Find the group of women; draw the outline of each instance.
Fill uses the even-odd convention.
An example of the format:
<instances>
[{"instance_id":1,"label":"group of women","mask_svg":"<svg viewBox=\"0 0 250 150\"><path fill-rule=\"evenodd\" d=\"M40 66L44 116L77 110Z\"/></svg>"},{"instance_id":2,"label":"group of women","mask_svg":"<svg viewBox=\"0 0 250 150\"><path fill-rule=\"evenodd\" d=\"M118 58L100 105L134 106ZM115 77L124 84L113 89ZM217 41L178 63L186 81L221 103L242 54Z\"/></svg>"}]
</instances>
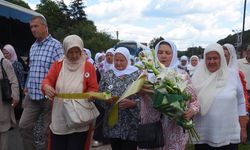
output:
<instances>
[{"instance_id":1,"label":"group of women","mask_svg":"<svg viewBox=\"0 0 250 150\"><path fill-rule=\"evenodd\" d=\"M96 71L93 65L89 62L87 56L83 53L84 46L83 42L79 36L75 35L71 35L64 38L63 45L65 57L58 61L54 62L49 72L43 81L42 88L44 94L53 100L52 117L50 126L51 134L51 141L50 149L55 150L77 150L88 149L86 145L88 141L91 123L87 125L77 128L70 128L66 126L63 116L64 112L62 108L63 102L55 97L57 93L74 93L94 91L109 91L113 97L105 101L94 100L104 109L103 133L104 137L109 138L112 150L134 150L139 149L137 146L137 131L139 123L149 123L160 119L163 127L164 147L153 149L174 150L184 150L188 141L188 134L179 126L174 121L170 121L166 116L162 116L160 112L153 108L152 102L151 93L144 89L138 93L121 100L118 104L118 115L117 122L111 127L109 123L109 117L112 106L116 103L117 97L121 96L130 84L138 78L142 72L130 64L130 54L128 49L124 47L118 48L110 54L113 58L113 64L111 65L106 62L107 69L102 72L99 84L97 83ZM183 77L183 82L187 82L188 85L185 90L193 96L187 105L188 106L183 116L187 120L194 119L195 123L195 127L200 137L200 141L193 141L195 145L196 150L227 149L237 150L238 144L242 142L246 142L246 124L248 120L246 113L246 106L243 88L237 68L231 67L235 60L230 57L227 64L223 47L217 43L208 45L205 49L203 56L204 60L197 66L188 66L190 72L192 77L184 70L178 67L179 63L177 56L177 47L171 40L162 40L155 47L157 60L164 65L167 70L172 69ZM230 51L230 55L234 55L235 51ZM88 100L93 102L93 96ZM229 49L228 45L224 45Z\"/></svg>"},{"instance_id":2,"label":"group of women","mask_svg":"<svg viewBox=\"0 0 250 150\"><path fill-rule=\"evenodd\" d=\"M110 53L113 57L113 65L104 64L109 68L102 72L98 88L94 67L88 63L82 54L83 47L75 44L76 40L68 40L74 37L82 44L81 38L73 34L72 37L66 37L64 41L65 57L61 62L57 62L53 65L43 83L43 89L46 95L53 98L60 89L65 89L63 92L98 91L109 91L114 97L106 101L96 101L104 110L103 133L104 137L109 138L111 146L113 150L137 150L137 130L139 123L149 123L161 119L164 134L164 146L158 149L171 150L184 150L188 141L188 134L179 126L174 121L170 121L166 116L161 117L160 112L153 108L151 94L146 92L147 90L138 93L122 100L118 104L118 118L116 124L112 126L109 125L109 120L110 110L116 101L115 97L120 97L131 83L137 79L142 72L130 64L130 54L128 49L124 47L117 48L114 52ZM194 141L196 150L213 149L237 149L237 144L246 141L246 125L248 118L246 115L246 107L243 89L239 76L238 70L227 66L227 63L222 46L216 43L207 46L204 52L204 59L195 70L191 67L189 67L192 72L192 79L186 71L178 67L177 49L175 44L169 40L162 40L155 47L157 58L167 69L171 68L183 77L188 84L186 91L192 95L192 99L188 103L188 107L183 116L187 120L194 118L195 123L195 127L200 137L200 141ZM59 149L66 149L78 141L79 150L84 148L88 127L84 127L78 130L64 129L66 131L70 130L73 132L55 132L55 129L63 124L63 120L58 121L58 119L63 112L57 113L59 103L55 98L52 113L52 121L50 126L52 133L52 149L57 149L59 145L63 145ZM82 81L80 75L87 71L92 78ZM62 76L63 73L58 66L66 67L63 71L73 75L69 76ZM72 134L78 134L77 138L72 137ZM56 68L56 75L52 75ZM233 60L229 60L230 65ZM84 84L78 84L83 82Z\"/></svg>"}]
</instances>

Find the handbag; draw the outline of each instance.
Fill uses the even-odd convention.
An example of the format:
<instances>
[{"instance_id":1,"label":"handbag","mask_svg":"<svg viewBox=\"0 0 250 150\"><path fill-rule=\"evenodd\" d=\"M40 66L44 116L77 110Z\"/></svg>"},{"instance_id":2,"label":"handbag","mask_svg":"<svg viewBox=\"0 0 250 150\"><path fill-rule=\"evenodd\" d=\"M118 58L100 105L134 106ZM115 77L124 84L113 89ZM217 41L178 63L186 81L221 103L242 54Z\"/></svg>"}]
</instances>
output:
<instances>
[{"instance_id":1,"label":"handbag","mask_svg":"<svg viewBox=\"0 0 250 150\"><path fill-rule=\"evenodd\" d=\"M64 116L66 123L69 128L76 128L86 126L88 125L96 119L99 115L100 114L94 103L86 100L64 100L63 102L63 106L65 111Z\"/></svg>"},{"instance_id":2,"label":"handbag","mask_svg":"<svg viewBox=\"0 0 250 150\"><path fill-rule=\"evenodd\" d=\"M3 60L4 58L1 59L1 64L2 74L3 78L1 79L0 80L1 87L2 97L2 101L7 103L11 103L12 100L11 93L12 95L11 84L4 69L3 64Z\"/></svg>"},{"instance_id":3,"label":"handbag","mask_svg":"<svg viewBox=\"0 0 250 150\"><path fill-rule=\"evenodd\" d=\"M151 123L143 124L139 124L137 136L137 143L139 148L156 148L163 147L164 145L163 129L162 126L160 119L159 121Z\"/></svg>"}]
</instances>

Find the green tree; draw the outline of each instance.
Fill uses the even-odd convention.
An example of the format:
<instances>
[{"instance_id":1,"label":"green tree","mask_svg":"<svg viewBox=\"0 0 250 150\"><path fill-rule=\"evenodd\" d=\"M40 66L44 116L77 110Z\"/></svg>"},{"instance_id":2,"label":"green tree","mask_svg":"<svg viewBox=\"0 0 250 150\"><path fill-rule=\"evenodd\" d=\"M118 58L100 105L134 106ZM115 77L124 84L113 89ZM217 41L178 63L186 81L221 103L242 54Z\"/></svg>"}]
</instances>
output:
<instances>
[{"instance_id":1,"label":"green tree","mask_svg":"<svg viewBox=\"0 0 250 150\"><path fill-rule=\"evenodd\" d=\"M200 57L201 58L204 51L204 50L205 49L200 46L196 47L189 47L187 50L188 53L186 54L189 58L193 55L196 55Z\"/></svg>"},{"instance_id":2,"label":"green tree","mask_svg":"<svg viewBox=\"0 0 250 150\"><path fill-rule=\"evenodd\" d=\"M47 21L49 28L50 33L56 38L60 40L63 38L60 36L64 36L68 31L67 28L68 25L67 20L67 15L63 14L63 13L60 9L56 2L55 2L51 0L41 0L41 3L37 5L37 11L42 14L44 15L47 20Z\"/></svg>"},{"instance_id":3,"label":"green tree","mask_svg":"<svg viewBox=\"0 0 250 150\"><path fill-rule=\"evenodd\" d=\"M72 20L79 21L83 21L87 20L87 18L86 14L84 10L85 6L84 5L83 0L75 0L70 3L70 7L71 17L74 19Z\"/></svg>"},{"instance_id":4,"label":"green tree","mask_svg":"<svg viewBox=\"0 0 250 150\"><path fill-rule=\"evenodd\" d=\"M155 48L156 44L162 40L164 40L164 38L162 37L157 37L159 38L154 38L150 41L149 46L151 49L154 48Z\"/></svg>"},{"instance_id":5,"label":"green tree","mask_svg":"<svg viewBox=\"0 0 250 150\"><path fill-rule=\"evenodd\" d=\"M67 24L68 26L71 20L70 16L71 14L69 8L68 10L68 6L64 3L64 0L60 0L62 1L58 1L57 4L62 13L64 17L67 22Z\"/></svg>"},{"instance_id":6,"label":"green tree","mask_svg":"<svg viewBox=\"0 0 250 150\"><path fill-rule=\"evenodd\" d=\"M117 42L117 40L113 39L110 35L104 32L98 32L96 26L95 26L93 21L87 19L86 15L83 9L85 8L82 1L73 1L69 8L66 4L65 6L64 0L61 0L56 2L52 0L41 0L41 3L37 5L37 9L36 11L42 14L46 17L49 28L49 31L52 35L54 37L60 41L62 41L63 40L65 36L72 34L76 34L80 36L83 40L85 47L92 50L93 56L96 52L103 51L104 51L109 48L114 46ZM73 13L69 13L73 10L74 10ZM71 8L73 7L74 9Z\"/></svg>"},{"instance_id":7,"label":"green tree","mask_svg":"<svg viewBox=\"0 0 250 150\"><path fill-rule=\"evenodd\" d=\"M7 1L14 4L21 6L28 9L31 9L27 3L21 0L5 0Z\"/></svg>"},{"instance_id":8,"label":"green tree","mask_svg":"<svg viewBox=\"0 0 250 150\"><path fill-rule=\"evenodd\" d=\"M93 38L89 40L87 40L88 44L87 47L89 44L90 50L91 48L94 52L94 53L98 52L105 51L110 48L114 46L118 41L116 39L112 39L110 35L105 32L97 32Z\"/></svg>"},{"instance_id":9,"label":"green tree","mask_svg":"<svg viewBox=\"0 0 250 150\"><path fill-rule=\"evenodd\" d=\"M247 45L249 45L250 43L250 37L249 39L250 35L250 30L246 30L248 31L244 31L242 44L241 47L240 47L237 49L241 51L246 49ZM218 43L222 45L226 43L229 43L235 45L236 42L237 44L237 34L232 34L234 35L229 34L226 38L219 40Z\"/></svg>"},{"instance_id":10,"label":"green tree","mask_svg":"<svg viewBox=\"0 0 250 150\"><path fill-rule=\"evenodd\" d=\"M108 34L104 32L97 32L97 31L96 27L92 21L88 20L87 20L83 22L80 22L70 27L70 34L76 34L80 36L83 40L84 42L84 46L92 51L92 54L94 54L101 51L105 51L109 48L114 46L117 42L117 40L111 38L111 35Z\"/></svg>"},{"instance_id":11,"label":"green tree","mask_svg":"<svg viewBox=\"0 0 250 150\"><path fill-rule=\"evenodd\" d=\"M184 55L186 55L189 59L192 55L196 55L201 58L203 57L204 48L203 48L200 46L196 47L190 47L186 49L188 50L184 51L178 51L178 57L180 57Z\"/></svg>"},{"instance_id":12,"label":"green tree","mask_svg":"<svg viewBox=\"0 0 250 150\"><path fill-rule=\"evenodd\" d=\"M59 0L61 1L57 1L59 2L57 3L59 7L59 8L63 14L68 15L66 16L70 16L70 12L67 6L64 2L64 0Z\"/></svg>"}]
</instances>

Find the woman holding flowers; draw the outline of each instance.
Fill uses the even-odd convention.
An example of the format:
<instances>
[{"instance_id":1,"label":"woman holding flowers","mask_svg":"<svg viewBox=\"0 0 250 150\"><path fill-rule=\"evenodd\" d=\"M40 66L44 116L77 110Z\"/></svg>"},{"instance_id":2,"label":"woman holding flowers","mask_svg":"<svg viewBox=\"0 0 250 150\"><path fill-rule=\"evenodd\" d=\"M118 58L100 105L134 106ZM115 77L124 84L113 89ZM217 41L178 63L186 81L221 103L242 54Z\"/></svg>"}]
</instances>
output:
<instances>
[{"instance_id":1,"label":"woman holding flowers","mask_svg":"<svg viewBox=\"0 0 250 150\"><path fill-rule=\"evenodd\" d=\"M240 124L241 119L246 116L246 112L244 96L243 90L239 76L237 71L229 69L225 58L222 46L216 43L215 44L211 44L206 47L204 53L204 60L192 77L192 81L197 92L197 97L200 102L201 106L201 110L199 114L194 117L195 123L196 128L200 136L200 141L195 142L195 150L215 150L219 149L224 150L238 150L238 145L241 141L241 131L246 136L245 129L247 124Z\"/></svg>"},{"instance_id":2,"label":"woman holding flowers","mask_svg":"<svg viewBox=\"0 0 250 150\"><path fill-rule=\"evenodd\" d=\"M113 98L107 102L102 104L105 110L104 122L103 123L104 132L104 137L109 138L111 144L112 150L137 150L136 136L137 138L137 130L139 122L139 96L134 96L129 97L122 100L118 103L117 111L110 111L116 106L116 102ZM114 67L110 70L104 73L99 84L100 91L107 91L111 92L112 96L120 97L131 83L137 79L141 72L135 67L130 65L130 54L128 49L124 47L120 47L115 50L114 57ZM118 115L115 123L110 124L109 119L115 116Z\"/></svg>"},{"instance_id":3,"label":"woman holding flowers","mask_svg":"<svg viewBox=\"0 0 250 150\"><path fill-rule=\"evenodd\" d=\"M142 93L143 99L141 102L141 113L140 111L141 119L141 123L144 124L153 122L157 121L161 119L163 129L164 133L163 132L164 140L164 147L158 149L169 150L184 150L188 139L188 132L187 132L173 120L171 120L164 114L162 118L161 112L154 109L153 104L154 99L152 99L150 95L152 95L148 89L145 84L143 91L147 91ZM199 103L196 98L196 96L191 83L188 76L187 72L183 70L178 68L177 50L176 46L172 41L168 40L162 40L157 44L155 48L156 54L156 60L163 64L163 71L171 71L182 78L181 81L187 83L184 90L193 97L188 101L188 102L186 111L182 114L184 119L189 120L199 111ZM148 81L154 80L151 74L148 74ZM172 77L175 78L175 76Z\"/></svg>"}]
</instances>

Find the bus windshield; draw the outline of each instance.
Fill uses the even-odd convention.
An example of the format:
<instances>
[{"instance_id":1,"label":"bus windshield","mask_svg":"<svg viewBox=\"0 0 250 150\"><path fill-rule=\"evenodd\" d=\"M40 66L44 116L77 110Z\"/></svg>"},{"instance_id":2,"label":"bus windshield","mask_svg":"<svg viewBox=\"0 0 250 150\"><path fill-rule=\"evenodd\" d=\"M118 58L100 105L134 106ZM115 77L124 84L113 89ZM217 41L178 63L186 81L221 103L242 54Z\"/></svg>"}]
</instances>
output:
<instances>
[{"instance_id":1,"label":"bus windshield","mask_svg":"<svg viewBox=\"0 0 250 150\"><path fill-rule=\"evenodd\" d=\"M130 51L130 55L135 56L137 55L137 44L136 43L122 42L124 43L119 43L114 47L116 48L121 47L125 47Z\"/></svg>"}]
</instances>

